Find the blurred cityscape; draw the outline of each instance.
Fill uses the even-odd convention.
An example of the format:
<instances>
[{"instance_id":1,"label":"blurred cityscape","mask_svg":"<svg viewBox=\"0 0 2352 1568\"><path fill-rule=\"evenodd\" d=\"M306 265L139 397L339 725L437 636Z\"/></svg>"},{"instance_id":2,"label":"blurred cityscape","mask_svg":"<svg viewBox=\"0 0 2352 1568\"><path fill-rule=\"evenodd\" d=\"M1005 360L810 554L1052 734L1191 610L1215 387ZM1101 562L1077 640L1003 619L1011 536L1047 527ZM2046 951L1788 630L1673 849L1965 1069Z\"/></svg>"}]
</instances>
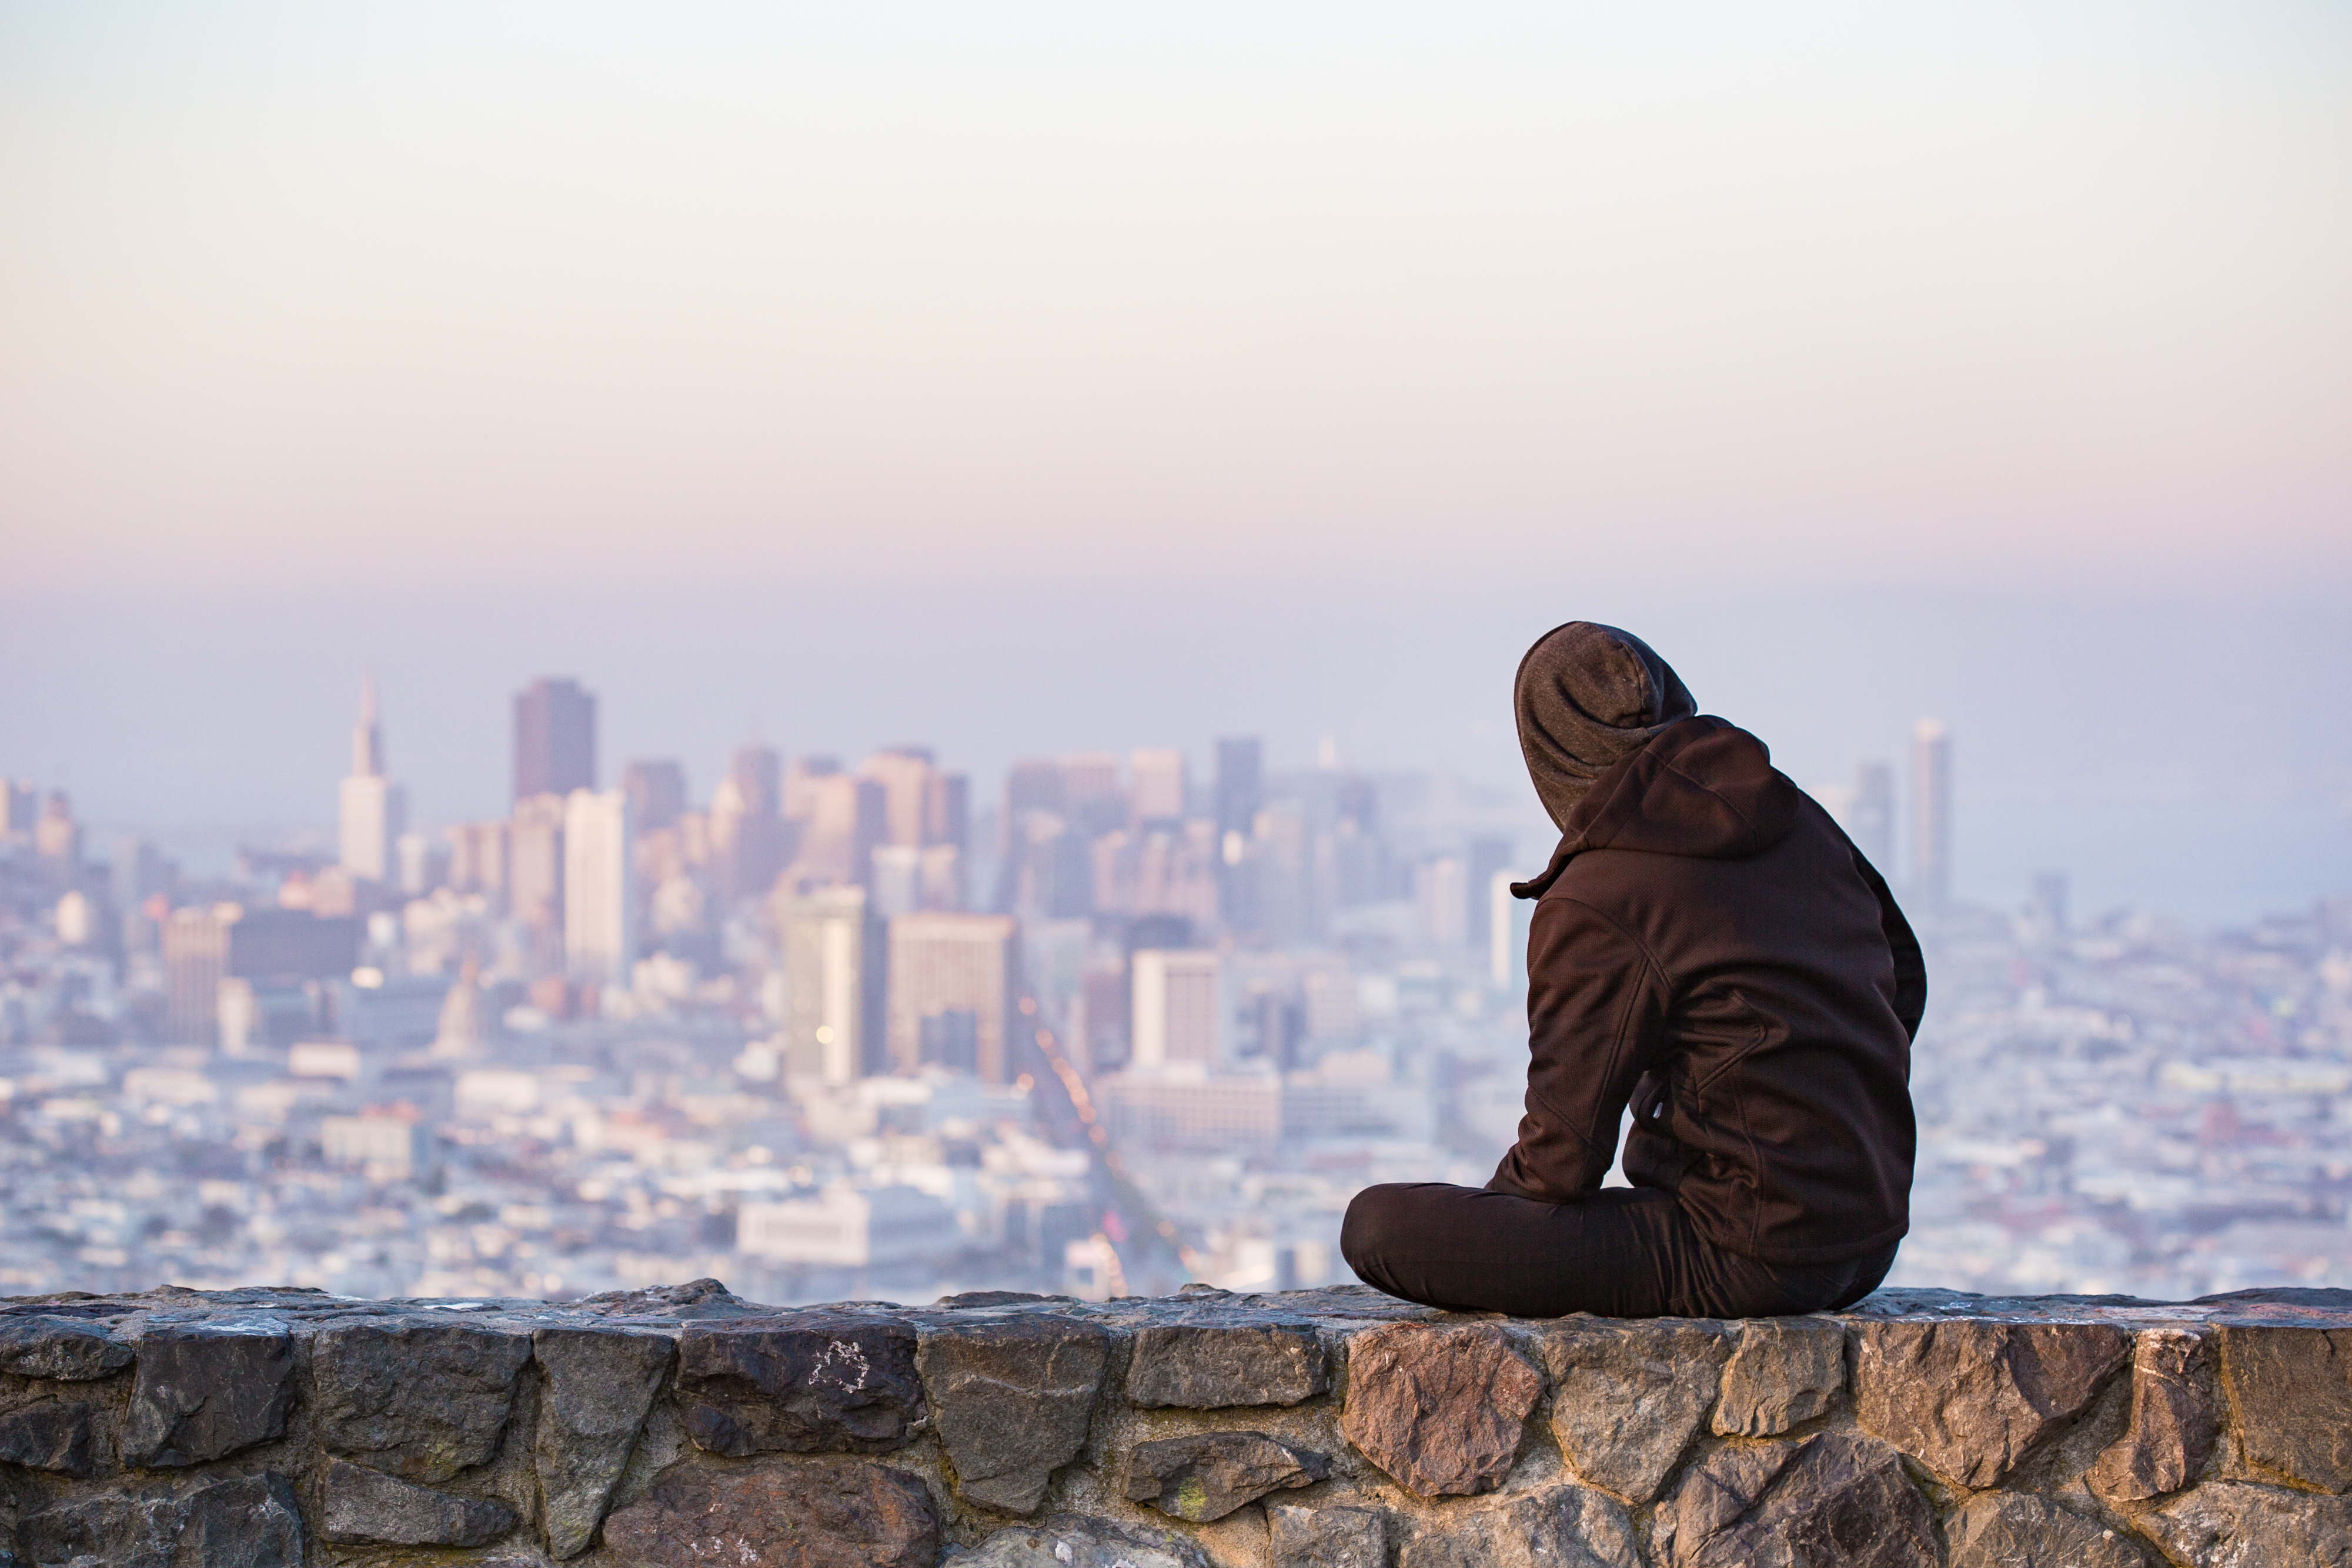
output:
<instances>
[{"instance_id":1,"label":"blurred cityscape","mask_svg":"<svg viewBox=\"0 0 2352 1568\"><path fill-rule=\"evenodd\" d=\"M715 1275L756 1300L928 1299L960 1289L1160 1293L1192 1279L1244 1291L1347 1280L1336 1237L1349 1197L1373 1181L1484 1181L1514 1135L1524 1083L1524 905L1507 892L1549 852L1524 802L1433 776L1265 768L1260 741L1022 761L990 792L919 745L845 761L743 746L700 804L677 760L634 760L601 789L595 697L572 679L541 679L514 698L511 814L426 830L408 824L370 686L362 696L332 852L256 844L223 876L186 874L136 834L89 843L65 793L0 789L0 1293L291 1282L352 1295L573 1295ZM1881 762L1818 794L1897 884L1928 948L1932 1002L1914 1061L1922 1134L1913 1222L1895 1282L2181 1297L2264 1283L2352 1284L2352 901L2213 933L2133 911L2075 918L2054 872L2013 912L1950 899L1952 742L1922 723L1904 772Z\"/></svg>"}]
</instances>

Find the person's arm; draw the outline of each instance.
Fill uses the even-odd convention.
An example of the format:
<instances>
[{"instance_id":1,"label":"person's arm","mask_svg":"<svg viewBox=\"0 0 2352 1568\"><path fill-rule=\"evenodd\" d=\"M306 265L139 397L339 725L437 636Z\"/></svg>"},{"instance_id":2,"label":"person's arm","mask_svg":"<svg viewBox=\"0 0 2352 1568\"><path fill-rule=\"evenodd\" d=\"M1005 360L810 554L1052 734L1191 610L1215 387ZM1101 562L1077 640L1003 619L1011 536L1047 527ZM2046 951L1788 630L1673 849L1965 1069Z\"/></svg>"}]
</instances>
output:
<instances>
[{"instance_id":1,"label":"person's arm","mask_svg":"<svg viewBox=\"0 0 2352 1568\"><path fill-rule=\"evenodd\" d=\"M1860 850L1849 843L1854 866L1878 902L1881 926L1894 960L1895 987L1890 1001L1909 1039L1916 1040L1927 1001L1927 982L1922 947L1884 879Z\"/></svg>"},{"instance_id":2,"label":"person's arm","mask_svg":"<svg viewBox=\"0 0 2352 1568\"><path fill-rule=\"evenodd\" d=\"M1620 1123L1666 1010L1667 982L1637 942L1595 910L1571 900L1549 898L1539 901L1531 921L1528 955L1530 1061L1528 1091L1517 1140L1486 1186L1547 1202L1565 1202L1596 1191L1614 1160Z\"/></svg>"}]
</instances>

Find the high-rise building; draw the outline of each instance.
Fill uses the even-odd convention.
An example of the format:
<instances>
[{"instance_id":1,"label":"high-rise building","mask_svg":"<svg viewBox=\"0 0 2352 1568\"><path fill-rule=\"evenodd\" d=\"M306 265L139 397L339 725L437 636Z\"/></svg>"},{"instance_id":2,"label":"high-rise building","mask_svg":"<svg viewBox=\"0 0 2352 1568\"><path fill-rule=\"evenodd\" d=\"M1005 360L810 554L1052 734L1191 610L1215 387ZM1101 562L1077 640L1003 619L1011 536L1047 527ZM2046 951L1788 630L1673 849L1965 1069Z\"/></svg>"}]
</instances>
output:
<instances>
[{"instance_id":1,"label":"high-rise building","mask_svg":"<svg viewBox=\"0 0 2352 1568\"><path fill-rule=\"evenodd\" d=\"M803 896L781 898L777 903L785 970L784 1069L792 1080L843 1086L879 1068L886 999L886 946L882 923L872 911L863 888L823 888Z\"/></svg>"},{"instance_id":2,"label":"high-rise building","mask_svg":"<svg viewBox=\"0 0 2352 1568\"><path fill-rule=\"evenodd\" d=\"M872 850L883 841L886 830L886 796L883 787L872 779L838 772L806 781L808 815L801 824L793 879L805 885L866 885L870 879Z\"/></svg>"},{"instance_id":3,"label":"high-rise building","mask_svg":"<svg viewBox=\"0 0 2352 1568\"><path fill-rule=\"evenodd\" d=\"M629 797L635 830L642 834L675 825L687 810L687 789L681 764L672 759L642 759L628 763L623 770L620 788Z\"/></svg>"},{"instance_id":4,"label":"high-rise building","mask_svg":"<svg viewBox=\"0 0 2352 1568\"><path fill-rule=\"evenodd\" d=\"M938 776L929 749L911 745L887 747L866 758L858 768L859 775L879 785L884 793L884 843L918 849L929 841L931 783Z\"/></svg>"},{"instance_id":5,"label":"high-rise building","mask_svg":"<svg viewBox=\"0 0 2352 1568\"><path fill-rule=\"evenodd\" d=\"M574 978L595 985L628 984L635 959L636 902L633 883L632 836L628 797L622 791L601 792L576 789L566 800L563 831L563 937L566 968Z\"/></svg>"},{"instance_id":6,"label":"high-rise building","mask_svg":"<svg viewBox=\"0 0 2352 1568\"><path fill-rule=\"evenodd\" d=\"M1467 942L1469 879L1462 858L1444 854L1425 860L1414 867L1414 891L1423 937L1433 946L1447 948L1460 947Z\"/></svg>"},{"instance_id":7,"label":"high-rise building","mask_svg":"<svg viewBox=\"0 0 2352 1568\"><path fill-rule=\"evenodd\" d=\"M1139 949L1130 957L1131 1019L1129 1068L1141 1071L1188 1063L1211 1071L1223 1063L1226 1053L1223 964L1218 953L1207 950Z\"/></svg>"},{"instance_id":8,"label":"high-rise building","mask_svg":"<svg viewBox=\"0 0 2352 1568\"><path fill-rule=\"evenodd\" d=\"M1058 809L1083 840L1088 841L1111 829L1128 824L1130 819L1129 797L1119 785L1119 759L1108 754L1076 754L1060 758L1062 806Z\"/></svg>"},{"instance_id":9,"label":"high-rise building","mask_svg":"<svg viewBox=\"0 0 2352 1568\"><path fill-rule=\"evenodd\" d=\"M803 756L793 759L784 773L782 798L782 813L788 821L800 821L808 818L814 810L814 790L818 781L840 774L843 768L836 758L821 756Z\"/></svg>"},{"instance_id":10,"label":"high-rise building","mask_svg":"<svg viewBox=\"0 0 2352 1568\"><path fill-rule=\"evenodd\" d=\"M1944 726L1936 720L1921 720L1915 728L1913 757L1911 896L1922 909L1931 913L1944 909L1950 896L1952 859L1951 745Z\"/></svg>"},{"instance_id":11,"label":"high-rise building","mask_svg":"<svg viewBox=\"0 0 2352 1568\"><path fill-rule=\"evenodd\" d=\"M923 913L894 918L887 926L887 1058L893 1070L908 1073L921 1064L924 1021L950 1012L970 1012L977 1075L987 1082L1008 1082L1015 1051L1008 1031L1017 1019L1019 958L1017 922L1004 915Z\"/></svg>"},{"instance_id":12,"label":"high-rise building","mask_svg":"<svg viewBox=\"0 0 2352 1568\"><path fill-rule=\"evenodd\" d=\"M406 830L404 793L386 778L374 677L372 672L364 677L359 717L353 728L350 774L341 781L339 819L339 862L352 877L377 883L394 882L394 845Z\"/></svg>"},{"instance_id":13,"label":"high-rise building","mask_svg":"<svg viewBox=\"0 0 2352 1568\"><path fill-rule=\"evenodd\" d=\"M568 795L576 789L594 789L596 781L595 698L571 678L542 677L514 699L514 797L517 802L541 794Z\"/></svg>"},{"instance_id":14,"label":"high-rise building","mask_svg":"<svg viewBox=\"0 0 2352 1568\"><path fill-rule=\"evenodd\" d=\"M1864 762L1857 766L1853 793L1849 812L1853 842L1883 877L1895 871L1895 788L1893 768L1884 762Z\"/></svg>"},{"instance_id":15,"label":"high-rise building","mask_svg":"<svg viewBox=\"0 0 2352 1568\"><path fill-rule=\"evenodd\" d=\"M82 864L82 834L66 791L53 789L48 793L34 830L34 847L50 887L59 891L71 886L79 877Z\"/></svg>"},{"instance_id":16,"label":"high-rise building","mask_svg":"<svg viewBox=\"0 0 2352 1568\"><path fill-rule=\"evenodd\" d=\"M34 837L39 791L30 779L0 779L0 842L29 844Z\"/></svg>"},{"instance_id":17,"label":"high-rise building","mask_svg":"<svg viewBox=\"0 0 2352 1568\"><path fill-rule=\"evenodd\" d=\"M1263 747L1258 737L1221 738L1216 750L1215 807L1216 823L1220 833L1250 833L1263 801Z\"/></svg>"},{"instance_id":18,"label":"high-rise building","mask_svg":"<svg viewBox=\"0 0 2352 1568\"><path fill-rule=\"evenodd\" d=\"M1496 873L1505 871L1511 863L1513 846L1507 839L1482 838L1472 841L1469 846L1467 894L1469 901L1468 938L1471 946L1484 950L1489 946L1494 904L1489 893Z\"/></svg>"},{"instance_id":19,"label":"high-rise building","mask_svg":"<svg viewBox=\"0 0 2352 1568\"><path fill-rule=\"evenodd\" d=\"M781 756L772 748L755 744L738 747L711 802L710 829L719 894L727 901L767 894L790 857L790 831L783 810L784 787Z\"/></svg>"},{"instance_id":20,"label":"high-rise building","mask_svg":"<svg viewBox=\"0 0 2352 1568\"><path fill-rule=\"evenodd\" d=\"M1169 748L1139 748L1132 752L1129 762L1131 819L1139 823L1180 819L1185 815L1188 781L1186 763L1181 751Z\"/></svg>"},{"instance_id":21,"label":"high-rise building","mask_svg":"<svg viewBox=\"0 0 2352 1568\"><path fill-rule=\"evenodd\" d=\"M170 1040L175 1043L210 1048L215 1043L221 984L229 975L231 930L244 912L236 904L225 904L173 910L162 925L161 943L165 978L166 1022Z\"/></svg>"},{"instance_id":22,"label":"high-rise building","mask_svg":"<svg viewBox=\"0 0 2352 1568\"><path fill-rule=\"evenodd\" d=\"M508 901L511 917L536 931L560 934L564 915L564 833L567 812L565 798L544 793L518 801L505 837Z\"/></svg>"}]
</instances>

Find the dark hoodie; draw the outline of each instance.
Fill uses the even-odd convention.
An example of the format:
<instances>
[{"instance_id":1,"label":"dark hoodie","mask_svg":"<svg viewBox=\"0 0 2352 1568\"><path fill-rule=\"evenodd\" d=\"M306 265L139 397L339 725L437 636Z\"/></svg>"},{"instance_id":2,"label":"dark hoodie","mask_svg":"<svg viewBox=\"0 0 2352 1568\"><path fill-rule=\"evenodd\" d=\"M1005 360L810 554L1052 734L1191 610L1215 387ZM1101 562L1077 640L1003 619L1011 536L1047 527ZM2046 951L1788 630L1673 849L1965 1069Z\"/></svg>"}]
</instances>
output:
<instances>
[{"instance_id":1,"label":"dark hoodie","mask_svg":"<svg viewBox=\"0 0 2352 1568\"><path fill-rule=\"evenodd\" d=\"M1730 1251L1779 1265L1835 1262L1885 1249L1905 1234L1916 1133L1907 1087L1909 1046L1924 1009L1926 980L1918 946L1881 877L1823 810L1771 765L1762 742L1717 717L1671 722L1599 776L1561 824L1566 834L1545 873L1514 890L1538 899L1528 944L1529 1084L1518 1138L1488 1186L1556 1203L1593 1193L1612 1164L1622 1111L1635 1109L1623 1166L1634 1185L1669 1189L1704 1239Z\"/></svg>"}]
</instances>

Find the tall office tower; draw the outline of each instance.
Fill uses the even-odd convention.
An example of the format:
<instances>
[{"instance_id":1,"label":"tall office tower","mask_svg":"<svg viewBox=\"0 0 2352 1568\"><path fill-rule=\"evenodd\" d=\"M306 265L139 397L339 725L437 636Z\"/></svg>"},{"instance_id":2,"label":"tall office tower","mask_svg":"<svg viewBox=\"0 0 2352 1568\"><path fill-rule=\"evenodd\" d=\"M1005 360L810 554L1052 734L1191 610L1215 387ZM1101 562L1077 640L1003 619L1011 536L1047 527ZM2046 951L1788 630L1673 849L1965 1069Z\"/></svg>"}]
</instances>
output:
<instances>
[{"instance_id":1,"label":"tall office tower","mask_svg":"<svg viewBox=\"0 0 2352 1568\"><path fill-rule=\"evenodd\" d=\"M1129 1067L1145 1070L1186 1064L1214 1070L1225 1058L1223 977L1221 956L1209 950L1139 949L1130 959L1131 1026Z\"/></svg>"},{"instance_id":2,"label":"tall office tower","mask_svg":"<svg viewBox=\"0 0 2352 1568\"><path fill-rule=\"evenodd\" d=\"M243 913L237 905L225 904L175 910L162 925L161 943L165 978L167 1030L171 1042L211 1048L215 1042L221 983L229 977L231 930Z\"/></svg>"},{"instance_id":3,"label":"tall office tower","mask_svg":"<svg viewBox=\"0 0 2352 1568\"><path fill-rule=\"evenodd\" d=\"M868 779L837 773L807 781L808 817L801 825L797 855L793 869L794 879L814 885L866 884L871 877L871 851L884 841L886 798L882 786Z\"/></svg>"},{"instance_id":4,"label":"tall office tower","mask_svg":"<svg viewBox=\"0 0 2352 1568\"><path fill-rule=\"evenodd\" d=\"M1062 766L1058 762L1034 759L1016 762L1007 772L999 831L1009 841L1023 818L1031 813L1041 811L1061 816L1067 808L1067 795Z\"/></svg>"},{"instance_id":5,"label":"tall office tower","mask_svg":"<svg viewBox=\"0 0 2352 1568\"><path fill-rule=\"evenodd\" d=\"M1258 928L1282 946L1319 942L1325 929L1314 874L1315 840L1304 808L1287 800L1260 809L1254 822L1250 858L1255 877L1255 892Z\"/></svg>"},{"instance_id":6,"label":"tall office tower","mask_svg":"<svg viewBox=\"0 0 2352 1568\"><path fill-rule=\"evenodd\" d=\"M576 789L594 789L596 781L595 698L571 678L541 677L514 698L514 799L519 801L541 794L567 796Z\"/></svg>"},{"instance_id":7,"label":"tall office tower","mask_svg":"<svg viewBox=\"0 0 2352 1568\"><path fill-rule=\"evenodd\" d=\"M566 968L573 977L594 985L628 985L636 958L633 840L628 797L622 791L601 792L576 789L566 800L563 830L563 936Z\"/></svg>"},{"instance_id":8,"label":"tall office tower","mask_svg":"<svg viewBox=\"0 0 2352 1568\"><path fill-rule=\"evenodd\" d=\"M1489 891L1496 873L1510 866L1513 846L1508 839L1483 838L1471 841L1467 854L1468 945L1483 950L1488 946L1493 907Z\"/></svg>"},{"instance_id":9,"label":"tall office tower","mask_svg":"<svg viewBox=\"0 0 2352 1568\"><path fill-rule=\"evenodd\" d=\"M842 769L837 758L821 756L803 756L793 759L784 772L781 798L781 812L789 821L803 821L814 811L814 792L819 781L840 774Z\"/></svg>"},{"instance_id":10,"label":"tall office tower","mask_svg":"<svg viewBox=\"0 0 2352 1568\"><path fill-rule=\"evenodd\" d=\"M79 878L82 861L82 832L73 814L68 796L61 789L49 791L34 831L34 848L47 879L54 891L68 888Z\"/></svg>"},{"instance_id":11,"label":"tall office tower","mask_svg":"<svg viewBox=\"0 0 2352 1568\"><path fill-rule=\"evenodd\" d=\"M909 1073L920 1064L924 1021L958 1010L973 1014L976 1074L986 1082L1009 1082L1015 1051L1007 1031L1021 1020L1014 1009L1019 992L1018 923L1006 915L924 913L893 918L887 925L887 1053L892 1070Z\"/></svg>"},{"instance_id":12,"label":"tall office tower","mask_svg":"<svg viewBox=\"0 0 2352 1568\"><path fill-rule=\"evenodd\" d=\"M1930 914L1944 909L1949 898L1951 883L1951 745L1942 723L1924 719L1915 727L1913 757L1911 896Z\"/></svg>"},{"instance_id":13,"label":"tall office tower","mask_svg":"<svg viewBox=\"0 0 2352 1568\"><path fill-rule=\"evenodd\" d=\"M1414 869L1414 895L1418 905L1423 936L1433 947L1454 948L1465 945L1468 936L1468 878L1464 860L1451 855L1432 857L1418 863Z\"/></svg>"},{"instance_id":14,"label":"tall office tower","mask_svg":"<svg viewBox=\"0 0 2352 1568\"><path fill-rule=\"evenodd\" d=\"M681 764L670 759L635 760L625 766L619 788L629 797L635 831L642 834L676 825L687 809L687 789Z\"/></svg>"},{"instance_id":15,"label":"tall office tower","mask_svg":"<svg viewBox=\"0 0 2352 1568\"><path fill-rule=\"evenodd\" d=\"M567 807L564 798L546 793L519 801L505 837L508 902L510 917L538 932L560 933L565 911L564 876L566 868L564 843Z\"/></svg>"},{"instance_id":16,"label":"tall office tower","mask_svg":"<svg viewBox=\"0 0 2352 1568\"><path fill-rule=\"evenodd\" d=\"M938 773L931 778L927 791L925 806L925 843L927 847L951 847L959 852L969 852L969 779L962 773Z\"/></svg>"},{"instance_id":17,"label":"tall office tower","mask_svg":"<svg viewBox=\"0 0 2352 1568\"><path fill-rule=\"evenodd\" d=\"M879 1068L886 990L884 927L861 888L824 888L804 896L779 898L776 906L782 941L785 979L784 1066L788 1079L843 1086Z\"/></svg>"},{"instance_id":18,"label":"tall office tower","mask_svg":"<svg viewBox=\"0 0 2352 1568\"><path fill-rule=\"evenodd\" d=\"M1263 747L1258 737L1220 738L1216 747L1215 815L1219 832L1250 834L1263 802Z\"/></svg>"},{"instance_id":19,"label":"tall office tower","mask_svg":"<svg viewBox=\"0 0 2352 1568\"><path fill-rule=\"evenodd\" d=\"M790 857L790 832L782 809L784 797L781 756L771 747L749 744L735 750L727 773L714 794L710 813L712 847L721 897L727 901L768 894Z\"/></svg>"},{"instance_id":20,"label":"tall office tower","mask_svg":"<svg viewBox=\"0 0 2352 1568\"><path fill-rule=\"evenodd\" d=\"M1851 840L1883 877L1895 870L1895 786L1892 768L1884 762L1864 762L1857 766L1851 813Z\"/></svg>"},{"instance_id":21,"label":"tall office tower","mask_svg":"<svg viewBox=\"0 0 2352 1568\"><path fill-rule=\"evenodd\" d=\"M1060 815L1041 810L1025 811L1014 823L1001 865L1000 908L1031 921L1081 918L1097 910L1089 847Z\"/></svg>"},{"instance_id":22,"label":"tall office tower","mask_svg":"<svg viewBox=\"0 0 2352 1568\"><path fill-rule=\"evenodd\" d=\"M1089 841L1110 830L1128 825L1130 820L1129 797L1119 785L1119 759L1108 754L1078 754L1060 758L1063 800L1061 812L1081 839Z\"/></svg>"},{"instance_id":23,"label":"tall office tower","mask_svg":"<svg viewBox=\"0 0 2352 1568\"><path fill-rule=\"evenodd\" d=\"M33 839L39 793L32 781L24 779L0 779L0 841L29 844Z\"/></svg>"},{"instance_id":24,"label":"tall office tower","mask_svg":"<svg viewBox=\"0 0 2352 1568\"><path fill-rule=\"evenodd\" d=\"M922 874L923 849L887 842L875 847L871 852L870 893L875 909L884 919L928 908L923 896Z\"/></svg>"},{"instance_id":25,"label":"tall office tower","mask_svg":"<svg viewBox=\"0 0 2352 1568\"><path fill-rule=\"evenodd\" d=\"M479 893L487 896L494 912L505 911L509 884L510 824L505 821L451 825L446 831L449 852L448 883L453 889L462 893Z\"/></svg>"},{"instance_id":26,"label":"tall office tower","mask_svg":"<svg viewBox=\"0 0 2352 1568\"><path fill-rule=\"evenodd\" d=\"M910 745L884 748L859 764L858 774L880 786L884 793L885 842L897 846L919 848L929 841L931 784L938 776L929 749Z\"/></svg>"},{"instance_id":27,"label":"tall office tower","mask_svg":"<svg viewBox=\"0 0 2352 1568\"><path fill-rule=\"evenodd\" d=\"M1130 818L1136 822L1181 820L1185 814L1188 779L1185 760L1181 751L1165 748L1138 748L1130 754Z\"/></svg>"}]
</instances>

